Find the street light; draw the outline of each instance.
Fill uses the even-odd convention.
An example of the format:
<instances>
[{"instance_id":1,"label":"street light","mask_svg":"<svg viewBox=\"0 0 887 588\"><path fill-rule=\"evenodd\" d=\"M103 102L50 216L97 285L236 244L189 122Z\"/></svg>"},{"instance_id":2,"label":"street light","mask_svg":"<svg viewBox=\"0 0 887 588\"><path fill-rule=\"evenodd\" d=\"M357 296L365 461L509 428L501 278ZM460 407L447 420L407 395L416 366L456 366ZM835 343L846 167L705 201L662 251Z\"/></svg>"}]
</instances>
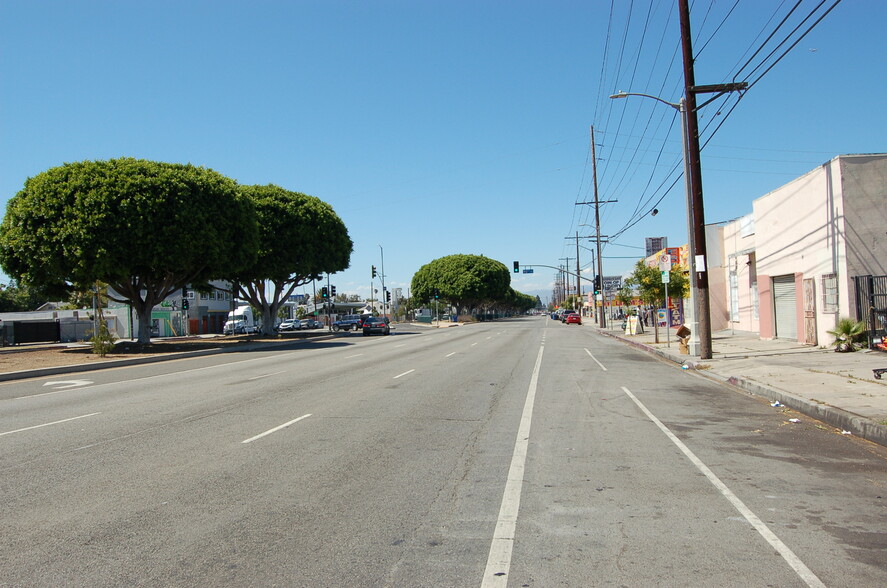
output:
<instances>
[{"instance_id":1,"label":"street light","mask_svg":"<svg viewBox=\"0 0 887 588\"><path fill-rule=\"evenodd\" d=\"M681 115L682 147L686 190L687 210L690 283L690 310L692 314L689 318L690 337L689 348L690 354L700 356L704 341L708 343L704 345L705 349L711 350L711 325L709 320L699 318L705 315L709 306L708 299L708 288L700 290L696 265L697 255L697 245L695 237L693 202L692 176L690 172L690 157L687 136L687 114L686 101L683 96L678 103L673 103L652 95L642 93L620 92L610 96L611 100L633 96L638 96L650 98L669 106L679 111Z\"/></svg>"}]
</instances>

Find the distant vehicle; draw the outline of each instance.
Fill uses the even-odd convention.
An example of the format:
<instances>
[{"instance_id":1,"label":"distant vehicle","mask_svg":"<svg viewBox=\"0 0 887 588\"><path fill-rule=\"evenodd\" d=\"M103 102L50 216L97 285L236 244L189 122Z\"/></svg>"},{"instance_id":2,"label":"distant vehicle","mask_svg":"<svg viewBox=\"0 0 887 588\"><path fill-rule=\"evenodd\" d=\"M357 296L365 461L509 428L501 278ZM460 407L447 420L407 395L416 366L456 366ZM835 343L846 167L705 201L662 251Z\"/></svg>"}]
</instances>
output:
<instances>
[{"instance_id":1,"label":"distant vehicle","mask_svg":"<svg viewBox=\"0 0 887 588\"><path fill-rule=\"evenodd\" d=\"M250 306L242 306L228 313L227 320L223 327L223 334L229 335L234 334L249 334L258 332L258 325L256 319Z\"/></svg>"},{"instance_id":2,"label":"distant vehicle","mask_svg":"<svg viewBox=\"0 0 887 588\"><path fill-rule=\"evenodd\" d=\"M556 312L551 312L550 314L550 318L553 320L558 320L559 318L558 313Z\"/></svg>"},{"instance_id":3,"label":"distant vehicle","mask_svg":"<svg viewBox=\"0 0 887 588\"><path fill-rule=\"evenodd\" d=\"M298 319L287 319L280 323L277 327L278 332L285 331L292 331L299 330L304 328L302 322Z\"/></svg>"},{"instance_id":4,"label":"distant vehicle","mask_svg":"<svg viewBox=\"0 0 887 588\"><path fill-rule=\"evenodd\" d=\"M332 325L333 331L337 331L341 330L348 331L362 329L364 319L370 315L345 315L338 320L336 320Z\"/></svg>"},{"instance_id":5,"label":"distant vehicle","mask_svg":"<svg viewBox=\"0 0 887 588\"><path fill-rule=\"evenodd\" d=\"M390 328L387 317L369 317L364 320L362 327L364 337L365 336L376 333L377 334L386 335L390 335Z\"/></svg>"},{"instance_id":6,"label":"distant vehicle","mask_svg":"<svg viewBox=\"0 0 887 588\"><path fill-rule=\"evenodd\" d=\"M301 323L301 329L305 330L322 328L324 326L323 323L312 318L304 318L300 319Z\"/></svg>"},{"instance_id":7,"label":"distant vehicle","mask_svg":"<svg viewBox=\"0 0 887 588\"><path fill-rule=\"evenodd\" d=\"M576 313L571 313L566 315L564 322L566 324L577 324L581 325L582 323L580 315Z\"/></svg>"},{"instance_id":8,"label":"distant vehicle","mask_svg":"<svg viewBox=\"0 0 887 588\"><path fill-rule=\"evenodd\" d=\"M566 322L566 320L568 316L573 314L577 314L575 310L566 310L561 314L560 319L562 323Z\"/></svg>"}]
</instances>

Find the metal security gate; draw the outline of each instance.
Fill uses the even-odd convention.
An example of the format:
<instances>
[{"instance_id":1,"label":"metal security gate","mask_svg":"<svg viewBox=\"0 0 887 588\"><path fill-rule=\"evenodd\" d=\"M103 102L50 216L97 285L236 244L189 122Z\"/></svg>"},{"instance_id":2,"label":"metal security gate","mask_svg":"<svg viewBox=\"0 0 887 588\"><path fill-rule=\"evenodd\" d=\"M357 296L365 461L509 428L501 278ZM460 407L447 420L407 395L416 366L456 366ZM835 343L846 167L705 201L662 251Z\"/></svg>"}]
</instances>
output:
<instances>
[{"instance_id":1,"label":"metal security gate","mask_svg":"<svg viewBox=\"0 0 887 588\"><path fill-rule=\"evenodd\" d=\"M795 280L793 275L773 277L774 308L775 312L775 334L776 338L797 340L797 304Z\"/></svg>"},{"instance_id":2,"label":"metal security gate","mask_svg":"<svg viewBox=\"0 0 887 588\"><path fill-rule=\"evenodd\" d=\"M870 276L854 276L856 296L856 315L860 320L865 321L868 337L869 348L887 350L887 298L887 276Z\"/></svg>"}]
</instances>

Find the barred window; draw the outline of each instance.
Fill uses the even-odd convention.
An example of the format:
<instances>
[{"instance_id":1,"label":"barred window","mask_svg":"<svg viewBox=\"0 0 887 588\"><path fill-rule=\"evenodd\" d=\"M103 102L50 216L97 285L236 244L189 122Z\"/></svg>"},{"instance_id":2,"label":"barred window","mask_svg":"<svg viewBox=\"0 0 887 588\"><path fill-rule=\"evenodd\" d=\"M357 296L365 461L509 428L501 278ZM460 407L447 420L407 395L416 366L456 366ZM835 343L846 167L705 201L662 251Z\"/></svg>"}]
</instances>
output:
<instances>
[{"instance_id":1,"label":"barred window","mask_svg":"<svg viewBox=\"0 0 887 588\"><path fill-rule=\"evenodd\" d=\"M822 303L822 311L826 313L838 313L838 283L836 274L824 274L821 279Z\"/></svg>"}]
</instances>

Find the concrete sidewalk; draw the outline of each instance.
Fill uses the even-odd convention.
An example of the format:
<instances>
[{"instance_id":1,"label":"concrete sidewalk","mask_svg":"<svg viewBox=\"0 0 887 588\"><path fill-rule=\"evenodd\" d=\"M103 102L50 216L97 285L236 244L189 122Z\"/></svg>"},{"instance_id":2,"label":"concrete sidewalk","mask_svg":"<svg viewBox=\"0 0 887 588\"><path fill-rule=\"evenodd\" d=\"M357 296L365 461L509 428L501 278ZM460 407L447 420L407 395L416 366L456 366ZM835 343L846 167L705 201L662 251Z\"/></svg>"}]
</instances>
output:
<instances>
[{"instance_id":1,"label":"concrete sidewalk","mask_svg":"<svg viewBox=\"0 0 887 588\"><path fill-rule=\"evenodd\" d=\"M674 328L670 332L671 342L668 346L665 329L660 328L658 344L652 331L637 335L627 335L619 329L621 320L605 329L585 323L604 335L613 337L714 380L730 384L783 405L865 439L887 446L887 376L883 381L874 378L873 369L887 368L887 353L865 350L849 353L836 353L833 349L805 346L794 342L778 340L761 340L755 333L723 331L712 334L712 359L708 360L681 354Z\"/></svg>"}]
</instances>

